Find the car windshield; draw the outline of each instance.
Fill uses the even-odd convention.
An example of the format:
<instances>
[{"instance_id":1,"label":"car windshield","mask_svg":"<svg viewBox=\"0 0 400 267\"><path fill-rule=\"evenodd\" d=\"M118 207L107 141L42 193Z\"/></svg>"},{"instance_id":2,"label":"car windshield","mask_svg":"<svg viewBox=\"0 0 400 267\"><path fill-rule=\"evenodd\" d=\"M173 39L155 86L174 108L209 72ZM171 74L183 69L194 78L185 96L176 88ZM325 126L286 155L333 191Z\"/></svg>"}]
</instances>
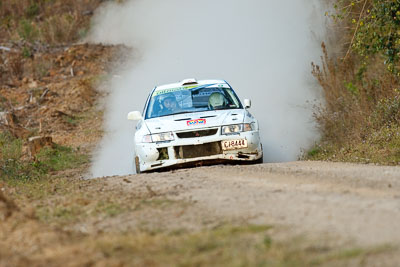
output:
<instances>
[{"instance_id":1,"label":"car windshield","mask_svg":"<svg viewBox=\"0 0 400 267\"><path fill-rule=\"evenodd\" d=\"M222 84L218 85L200 85L175 88L159 89L154 91L149 102L146 113L146 119L185 113L200 112L214 110L233 109L242 108L241 104L233 90L226 85Z\"/></svg>"}]
</instances>

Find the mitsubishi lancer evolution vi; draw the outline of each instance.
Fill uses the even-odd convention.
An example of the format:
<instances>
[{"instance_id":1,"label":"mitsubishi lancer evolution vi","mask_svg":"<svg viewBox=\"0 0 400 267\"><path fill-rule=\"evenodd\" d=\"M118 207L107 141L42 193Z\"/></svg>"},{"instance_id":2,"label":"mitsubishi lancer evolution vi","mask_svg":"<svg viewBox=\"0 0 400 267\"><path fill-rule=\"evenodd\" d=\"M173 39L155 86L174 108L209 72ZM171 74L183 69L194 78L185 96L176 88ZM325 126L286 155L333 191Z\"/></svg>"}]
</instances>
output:
<instances>
[{"instance_id":1,"label":"mitsubishi lancer evolution vi","mask_svg":"<svg viewBox=\"0 0 400 267\"><path fill-rule=\"evenodd\" d=\"M163 168L179 167L193 165L233 162L261 163L263 158L262 145L260 141L258 120L247 110L251 107L251 100L245 99L243 105L232 88L225 80L204 80L186 79L181 82L155 87L150 94L145 105L143 115L138 110L128 113L128 119L138 121L134 138L135 144L135 165L137 173L155 170Z\"/></svg>"}]
</instances>

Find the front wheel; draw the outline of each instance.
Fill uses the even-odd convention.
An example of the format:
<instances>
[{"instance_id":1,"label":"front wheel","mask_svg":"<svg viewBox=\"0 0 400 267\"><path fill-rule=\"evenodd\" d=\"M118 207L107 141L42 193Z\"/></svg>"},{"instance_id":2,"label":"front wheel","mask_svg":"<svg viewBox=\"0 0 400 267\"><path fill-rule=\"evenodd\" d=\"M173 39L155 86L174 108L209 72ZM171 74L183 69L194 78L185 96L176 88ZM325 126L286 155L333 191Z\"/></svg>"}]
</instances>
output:
<instances>
[{"instance_id":1,"label":"front wheel","mask_svg":"<svg viewBox=\"0 0 400 267\"><path fill-rule=\"evenodd\" d=\"M136 174L140 174L141 173L140 168L140 163L138 155L137 157L136 155L135 160Z\"/></svg>"}]
</instances>

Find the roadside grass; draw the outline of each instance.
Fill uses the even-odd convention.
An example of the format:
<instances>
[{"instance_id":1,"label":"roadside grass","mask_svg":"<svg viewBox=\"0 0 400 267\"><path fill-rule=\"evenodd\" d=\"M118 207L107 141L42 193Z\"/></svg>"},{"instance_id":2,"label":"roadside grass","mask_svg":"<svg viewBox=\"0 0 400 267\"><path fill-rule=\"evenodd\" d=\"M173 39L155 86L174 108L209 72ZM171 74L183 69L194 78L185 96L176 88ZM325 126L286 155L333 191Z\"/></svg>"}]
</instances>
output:
<instances>
[{"instance_id":1,"label":"roadside grass","mask_svg":"<svg viewBox=\"0 0 400 267\"><path fill-rule=\"evenodd\" d=\"M135 208L137 210L145 209L149 207L156 208L160 208L175 204L178 202L170 199L162 198L150 198L148 199L141 199L137 204Z\"/></svg>"},{"instance_id":2,"label":"roadside grass","mask_svg":"<svg viewBox=\"0 0 400 267\"><path fill-rule=\"evenodd\" d=\"M95 211L100 214L104 214L107 217L114 217L120 214L125 212L129 212L131 209L130 210L130 205L123 205L120 203L115 202L111 201L101 201L96 204L96 206Z\"/></svg>"},{"instance_id":3,"label":"roadside grass","mask_svg":"<svg viewBox=\"0 0 400 267\"><path fill-rule=\"evenodd\" d=\"M105 221L119 216L131 214L143 214L151 211L168 209L169 210L176 208L187 207L188 203L180 201L174 201L162 197L147 199L149 196L135 196L121 197L115 193L104 193L103 197L99 197L98 193L93 190L89 189L85 192L78 188L73 189L68 192L64 192L64 195L51 193L45 198L35 200L37 218L44 223L58 227L67 227L82 222L87 221L98 220ZM95 188L97 187L92 183Z\"/></svg>"},{"instance_id":4,"label":"roadside grass","mask_svg":"<svg viewBox=\"0 0 400 267\"><path fill-rule=\"evenodd\" d=\"M0 132L0 180L12 186L20 186L23 184L36 183L42 180L46 180L45 183L50 182L51 180L52 173L69 169L77 169L89 162L89 157L85 154L81 153L78 149L57 145L50 147L44 147L36 156L36 160L34 161L27 159L23 149L23 141L13 136L8 132Z\"/></svg>"},{"instance_id":5,"label":"roadside grass","mask_svg":"<svg viewBox=\"0 0 400 267\"><path fill-rule=\"evenodd\" d=\"M23 155L23 149L22 151L23 144L22 140L14 137L8 132L0 132L0 180L3 180L4 182L21 181L26 181L36 179L44 175L44 170L36 167L32 162L22 159Z\"/></svg>"},{"instance_id":6,"label":"roadside grass","mask_svg":"<svg viewBox=\"0 0 400 267\"><path fill-rule=\"evenodd\" d=\"M328 142L322 142L314 146L305 157L305 159L314 160L325 160L341 162L366 163L371 163L385 165L400 165L400 128L399 124L394 126L384 127L377 131L373 131L369 135L365 137L365 140L360 142L354 141L350 141L340 144Z\"/></svg>"},{"instance_id":7,"label":"roadside grass","mask_svg":"<svg viewBox=\"0 0 400 267\"><path fill-rule=\"evenodd\" d=\"M341 161L363 163L373 163L387 165L400 165L400 76L395 76L389 72L378 56L369 58L368 64L362 62L357 55L350 55L345 62L338 58L329 56L327 49L323 43L323 62L321 67L313 64L313 75L321 86L324 96L324 105L315 107L314 113L321 135L321 140L312 148L308 152L303 158L313 160L320 160Z\"/></svg>"},{"instance_id":8,"label":"roadside grass","mask_svg":"<svg viewBox=\"0 0 400 267\"><path fill-rule=\"evenodd\" d=\"M124 264L133 263L140 265L150 265L157 266L162 265L173 266L205 266L209 265L218 266L225 265L227 266L250 265L254 266L263 256L260 254L270 249L270 245L264 245L263 239L271 240L267 233L271 226L256 227L248 226L223 226L218 228L209 230L204 230L197 232L189 232L183 231L170 233L166 232L133 232L126 235L108 236L104 236L97 240L94 240L92 245L94 250L99 251L107 257L119 258Z\"/></svg>"},{"instance_id":9,"label":"roadside grass","mask_svg":"<svg viewBox=\"0 0 400 267\"><path fill-rule=\"evenodd\" d=\"M56 147L52 148L45 147L38 153L37 158L39 167L44 169L47 171L60 171L70 169L74 169L86 163L89 163L89 159L88 156L79 152L79 149L75 150L69 147L57 145L54 146Z\"/></svg>"},{"instance_id":10,"label":"roadside grass","mask_svg":"<svg viewBox=\"0 0 400 267\"><path fill-rule=\"evenodd\" d=\"M34 42L38 41L50 44L57 44L76 41L80 38L84 37L87 32L90 25L90 16L94 9L100 5L101 1L97 0L82 1L70 0L38 1L21 0L17 1L4 1L0 2L0 14L1 18L0 22L2 37L6 40L15 40L22 39L28 42Z\"/></svg>"},{"instance_id":11,"label":"roadside grass","mask_svg":"<svg viewBox=\"0 0 400 267\"><path fill-rule=\"evenodd\" d=\"M371 258L372 260L375 256L388 254L393 252L398 251L398 248L392 245L384 244L378 246L362 248L358 247L354 248L350 248L332 252L325 256L318 257L317 259L312 261L313 265L326 265L330 264L331 266L335 266L336 264L348 262L355 262L354 264L359 266L363 266L367 265L366 262Z\"/></svg>"},{"instance_id":12,"label":"roadside grass","mask_svg":"<svg viewBox=\"0 0 400 267\"><path fill-rule=\"evenodd\" d=\"M72 126L77 126L79 122L82 118L82 117L73 116L69 116L63 115L62 117L63 121Z\"/></svg>"},{"instance_id":13,"label":"roadside grass","mask_svg":"<svg viewBox=\"0 0 400 267\"><path fill-rule=\"evenodd\" d=\"M122 265L128 264L154 266L328 266L342 266L351 261L360 264L364 262L371 256L392 251L395 248L388 246L382 246L370 248L326 249L315 249L315 245L303 238L296 238L279 242L272 239L270 231L272 227L268 225L238 225L224 224L217 228L211 229L205 229L195 232L182 231L178 232L131 232L124 235L105 235L91 241L86 245L94 251L100 252L107 258L118 259Z\"/></svg>"},{"instance_id":14,"label":"roadside grass","mask_svg":"<svg viewBox=\"0 0 400 267\"><path fill-rule=\"evenodd\" d=\"M149 211L179 208L186 207L191 204L181 201L177 201L169 199L161 195L156 197L145 193L132 193L121 196L119 191L104 190L104 179L83 180L77 177L84 171L83 167L74 170L60 171L53 175L45 178L26 181L24 180L14 180L6 182L8 195L21 207L29 207L33 208L34 214L37 219L43 223L59 228L68 227L81 222L95 220L99 220L104 221L124 214L145 213Z\"/></svg>"},{"instance_id":15,"label":"roadside grass","mask_svg":"<svg viewBox=\"0 0 400 267\"><path fill-rule=\"evenodd\" d=\"M58 176L54 176L50 179L35 180L28 183L20 181L20 186L6 189L9 195L24 212L29 205L35 206L34 215L46 229L53 229L61 235L67 234L68 238L61 243L41 243L41 249L48 251L46 258L36 255L27 255L26 259L38 260L38 265L44 263L57 265L61 263L60 255L67 255L72 251L77 251L69 261L79 266L87 263L104 265L137 266L347 266L350 262L356 266L362 265L370 259L393 252L396 248L390 246L337 248L328 244L323 240L311 240L304 236L285 239L274 239L275 233L281 231L270 225L249 224L241 222L220 222L217 226L200 228L196 230L184 228L160 229L150 225L137 225L123 230L115 228L110 232L100 227L86 234L76 232L74 225L105 221L120 216L125 219L125 215L134 216L148 213L155 210L171 210L191 204L170 200L162 195L154 197L150 194L134 193L122 196L118 190L104 188L105 179L83 180L65 177L65 173L60 172ZM163 220L163 216L156 213L152 220Z\"/></svg>"}]
</instances>

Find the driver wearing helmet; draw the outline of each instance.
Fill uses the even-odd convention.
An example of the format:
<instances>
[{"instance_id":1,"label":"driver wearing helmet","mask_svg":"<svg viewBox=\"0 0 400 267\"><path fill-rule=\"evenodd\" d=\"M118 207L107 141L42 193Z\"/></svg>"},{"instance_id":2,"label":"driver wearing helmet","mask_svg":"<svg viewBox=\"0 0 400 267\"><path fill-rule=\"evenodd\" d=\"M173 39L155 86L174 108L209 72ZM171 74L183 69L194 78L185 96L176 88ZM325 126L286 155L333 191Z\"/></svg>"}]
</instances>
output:
<instances>
[{"instance_id":1,"label":"driver wearing helmet","mask_svg":"<svg viewBox=\"0 0 400 267\"><path fill-rule=\"evenodd\" d=\"M226 107L227 103L227 101L224 95L218 92L215 92L210 95L208 105L210 110L222 109Z\"/></svg>"},{"instance_id":2,"label":"driver wearing helmet","mask_svg":"<svg viewBox=\"0 0 400 267\"><path fill-rule=\"evenodd\" d=\"M178 103L174 95L173 94L166 96L162 101L162 106L163 108L160 115L168 115L176 113L180 110Z\"/></svg>"}]
</instances>

